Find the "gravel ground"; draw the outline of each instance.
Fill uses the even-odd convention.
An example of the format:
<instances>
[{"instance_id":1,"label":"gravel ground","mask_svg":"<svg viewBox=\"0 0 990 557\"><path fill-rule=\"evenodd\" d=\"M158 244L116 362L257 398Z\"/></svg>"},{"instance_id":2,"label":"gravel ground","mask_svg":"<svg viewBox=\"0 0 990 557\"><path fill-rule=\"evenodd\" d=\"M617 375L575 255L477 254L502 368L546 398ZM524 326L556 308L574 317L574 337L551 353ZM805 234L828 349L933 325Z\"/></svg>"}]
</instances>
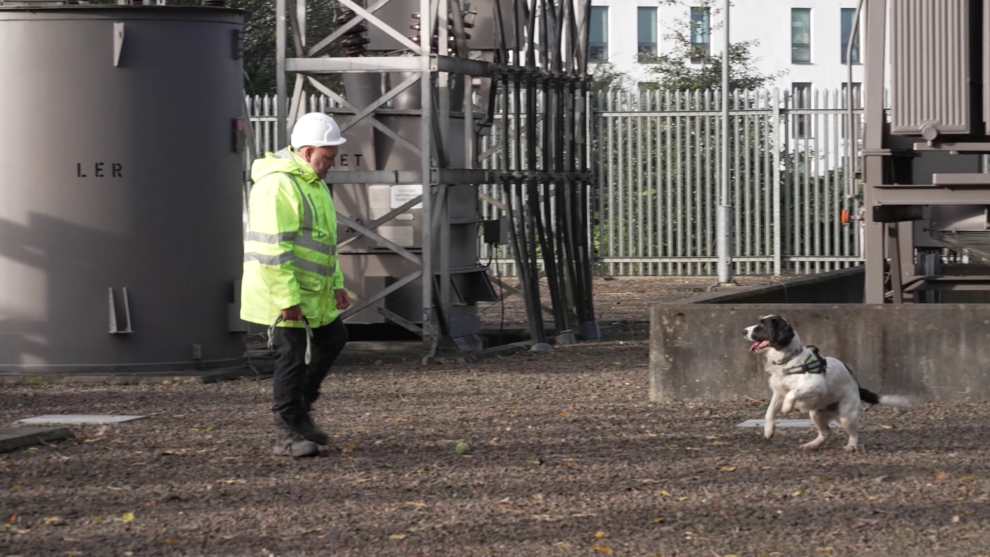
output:
<instances>
[{"instance_id":1,"label":"gravel ground","mask_svg":"<svg viewBox=\"0 0 990 557\"><path fill-rule=\"evenodd\" d=\"M325 384L325 396L317 405L317 420L334 434L334 445L317 458L295 460L271 455L270 381L239 381L208 385L177 383L133 386L62 385L0 386L0 423L47 413L134 413L150 415L150 419L113 426L73 426L76 439L0 455L0 555L458 555L929 555L973 555L990 553L990 466L984 405L930 403L908 411L872 407L865 415L860 453L843 453L841 435L817 453L800 452L796 446L814 437L810 431L780 430L771 442L735 424L762 416L766 401L650 404L647 399L648 333L645 323L628 323L600 342L563 347L550 354L523 354L457 366L368 365L336 368ZM618 310L637 304L602 295L602 318L632 321L646 309ZM464 457L453 450L463 440L473 447ZM654 285L647 297L663 295L664 287ZM691 295L679 285L665 294ZM734 348L747 358L745 342Z\"/></svg>"}]
</instances>

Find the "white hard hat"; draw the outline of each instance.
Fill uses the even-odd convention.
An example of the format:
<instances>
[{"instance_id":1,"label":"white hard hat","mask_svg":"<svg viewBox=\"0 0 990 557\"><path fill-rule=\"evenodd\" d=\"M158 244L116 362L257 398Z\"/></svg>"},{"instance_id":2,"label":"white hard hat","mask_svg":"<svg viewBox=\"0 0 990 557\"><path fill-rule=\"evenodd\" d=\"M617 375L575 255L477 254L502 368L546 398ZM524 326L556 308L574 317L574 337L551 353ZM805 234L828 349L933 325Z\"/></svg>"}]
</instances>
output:
<instances>
[{"instance_id":1,"label":"white hard hat","mask_svg":"<svg viewBox=\"0 0 990 557\"><path fill-rule=\"evenodd\" d=\"M293 128L291 136L291 144L293 148L297 149L307 146L320 147L341 145L347 141L341 137L339 126L330 116L319 112L312 112L304 115L297 120Z\"/></svg>"}]
</instances>

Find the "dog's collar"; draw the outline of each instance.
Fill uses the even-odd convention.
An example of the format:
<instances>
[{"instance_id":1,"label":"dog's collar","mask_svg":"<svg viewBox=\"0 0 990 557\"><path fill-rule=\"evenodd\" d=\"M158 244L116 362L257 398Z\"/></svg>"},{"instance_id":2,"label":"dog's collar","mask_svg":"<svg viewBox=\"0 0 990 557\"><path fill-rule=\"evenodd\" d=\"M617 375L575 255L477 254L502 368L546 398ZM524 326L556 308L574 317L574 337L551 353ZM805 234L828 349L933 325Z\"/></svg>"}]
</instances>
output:
<instances>
[{"instance_id":1,"label":"dog's collar","mask_svg":"<svg viewBox=\"0 0 990 557\"><path fill-rule=\"evenodd\" d=\"M796 367L783 370L783 375L803 374L807 373L814 374L824 374L827 366L824 358L819 353L815 348L802 365Z\"/></svg>"}]
</instances>

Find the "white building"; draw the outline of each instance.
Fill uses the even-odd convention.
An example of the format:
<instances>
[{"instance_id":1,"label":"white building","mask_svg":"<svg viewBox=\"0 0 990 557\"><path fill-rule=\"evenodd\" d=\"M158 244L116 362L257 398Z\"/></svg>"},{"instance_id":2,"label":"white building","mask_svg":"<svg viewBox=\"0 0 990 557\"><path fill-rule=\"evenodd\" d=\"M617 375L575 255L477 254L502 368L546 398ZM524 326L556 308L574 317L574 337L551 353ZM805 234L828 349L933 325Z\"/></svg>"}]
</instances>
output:
<instances>
[{"instance_id":1,"label":"white building","mask_svg":"<svg viewBox=\"0 0 990 557\"><path fill-rule=\"evenodd\" d=\"M852 26L857 0L731 0L730 39L733 43L755 39L760 42L753 50L759 72L767 74L785 72L771 87L780 88L781 92L809 89L833 91L842 89L847 79L846 45ZM724 19L722 0L707 3L711 7L696 7L707 4L696 0L678 0L675 4L662 0L593 0L590 27L590 58L593 64L608 62L618 71L627 75L632 83L656 81L649 74L646 64L639 63L639 53L661 54L670 52L675 44L669 37L672 32L684 33L697 46L719 57L724 43ZM854 92L863 79L861 36L854 43L853 73ZM860 36L864 29L865 13L861 13Z\"/></svg>"}]
</instances>

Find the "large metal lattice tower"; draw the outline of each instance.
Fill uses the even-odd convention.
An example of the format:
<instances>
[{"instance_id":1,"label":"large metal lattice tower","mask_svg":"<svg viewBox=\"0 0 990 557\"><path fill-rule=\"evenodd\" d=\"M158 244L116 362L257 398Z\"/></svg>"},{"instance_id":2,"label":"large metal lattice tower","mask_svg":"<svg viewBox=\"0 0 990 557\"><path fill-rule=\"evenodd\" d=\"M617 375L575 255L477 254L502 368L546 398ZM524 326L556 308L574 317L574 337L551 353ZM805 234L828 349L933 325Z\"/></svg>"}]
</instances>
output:
<instances>
[{"instance_id":1,"label":"large metal lattice tower","mask_svg":"<svg viewBox=\"0 0 990 557\"><path fill-rule=\"evenodd\" d=\"M341 0L336 30L313 41L306 17L314 8L302 0L277 0L277 147L285 147L287 130L307 109L308 92L320 92L337 104L324 110L336 114L348 143L343 146L338 169L328 176L339 214L341 267L358 302L343 315L351 323L393 323L422 337L431 353L446 347L470 352L484 347L476 302L499 300L486 265L479 262L480 249L506 243L514 258L534 346L547 348L549 315L558 343L599 337L592 303L589 190L591 182L588 128L590 77L587 70L589 0L367 0ZM482 219L481 202L498 207L499 217ZM344 95L325 82L334 74L343 75ZM540 281L545 277L551 305L541 302ZM497 196L481 191L494 186ZM331 48L341 56L326 56Z\"/></svg>"}]
</instances>

